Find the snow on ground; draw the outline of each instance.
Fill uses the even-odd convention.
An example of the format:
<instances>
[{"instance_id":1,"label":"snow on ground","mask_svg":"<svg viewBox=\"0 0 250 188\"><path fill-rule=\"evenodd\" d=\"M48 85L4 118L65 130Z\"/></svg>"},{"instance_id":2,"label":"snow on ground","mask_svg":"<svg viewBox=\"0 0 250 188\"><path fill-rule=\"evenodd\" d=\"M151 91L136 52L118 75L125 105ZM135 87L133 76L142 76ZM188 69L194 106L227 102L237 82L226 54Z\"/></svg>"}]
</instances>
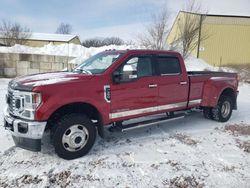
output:
<instances>
[{"instance_id":1,"label":"snow on ground","mask_svg":"<svg viewBox=\"0 0 250 188\"><path fill-rule=\"evenodd\" d=\"M1 138L0 145L0 155L6 150L10 148L10 147L14 145L14 143L11 136L8 134L6 132L2 126L3 124L3 111L6 105L6 98L5 98L7 91L8 83L10 80L8 79L0 78L0 111L0 140ZM1 161L0 163L1 165Z\"/></svg>"},{"instance_id":2,"label":"snow on ground","mask_svg":"<svg viewBox=\"0 0 250 188\"><path fill-rule=\"evenodd\" d=\"M192 111L183 119L177 120L170 122L149 127L141 128L122 133L111 133L107 132L107 137L103 139L98 138L92 150L87 156L71 161L66 161L58 157L54 152L54 150L49 141L49 135L46 135L43 141L42 152L33 152L14 147L14 145L8 132L1 126L0 131L1 142L0 143L0 187L110 187L168 187L171 185L182 185L186 183L192 187L249 187L250 183L250 154L242 149L239 144L250 139L250 135L234 135L229 132L224 132L224 126L230 124L239 124L243 126L250 126L250 100L250 84L241 84L239 89L240 93L238 100L238 110L233 112L233 116L228 123L218 123L210 120L204 119L201 112L197 111ZM5 96L8 79L0 79L0 104L3 109L5 105ZM4 124L3 123L1 114L0 126Z\"/></svg>"}]
</instances>

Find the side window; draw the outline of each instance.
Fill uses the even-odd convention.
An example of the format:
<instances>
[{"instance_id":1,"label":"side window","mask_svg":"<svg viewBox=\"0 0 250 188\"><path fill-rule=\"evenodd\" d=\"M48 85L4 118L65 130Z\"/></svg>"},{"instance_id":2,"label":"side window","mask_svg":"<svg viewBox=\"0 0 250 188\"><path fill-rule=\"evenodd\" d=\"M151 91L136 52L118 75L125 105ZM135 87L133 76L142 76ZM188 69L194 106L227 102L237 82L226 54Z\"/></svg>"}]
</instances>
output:
<instances>
[{"instance_id":1,"label":"side window","mask_svg":"<svg viewBox=\"0 0 250 188\"><path fill-rule=\"evenodd\" d=\"M181 73L181 69L180 64L177 58L175 57L166 57L162 56L164 57L157 57L158 65L159 67L159 71L161 75L168 74L177 74Z\"/></svg>"},{"instance_id":2,"label":"side window","mask_svg":"<svg viewBox=\"0 0 250 188\"><path fill-rule=\"evenodd\" d=\"M119 68L119 72L121 76L121 81L129 81L136 78L139 78L147 76L152 76L152 72L151 57L145 56L136 56L127 60L125 64Z\"/></svg>"}]
</instances>

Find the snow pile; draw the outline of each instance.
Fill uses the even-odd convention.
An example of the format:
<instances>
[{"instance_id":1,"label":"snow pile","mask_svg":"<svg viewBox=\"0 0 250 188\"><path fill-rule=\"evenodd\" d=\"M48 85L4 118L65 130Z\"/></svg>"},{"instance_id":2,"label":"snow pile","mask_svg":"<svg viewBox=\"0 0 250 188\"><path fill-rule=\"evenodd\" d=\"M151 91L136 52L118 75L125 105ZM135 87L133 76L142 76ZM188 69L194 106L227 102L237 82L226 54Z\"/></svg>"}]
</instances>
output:
<instances>
[{"instance_id":1,"label":"snow pile","mask_svg":"<svg viewBox=\"0 0 250 188\"><path fill-rule=\"evenodd\" d=\"M206 63L204 60L195 58L191 56L189 56L185 61L185 63L187 71L205 71L203 70L212 71L218 68L216 68Z\"/></svg>"},{"instance_id":2,"label":"snow pile","mask_svg":"<svg viewBox=\"0 0 250 188\"><path fill-rule=\"evenodd\" d=\"M73 64L78 64L82 62L91 56L103 51L107 50L111 50L115 49L116 50L137 49L142 49L143 47L136 45L112 45L100 47L95 47L87 48L80 45L72 44L68 44L54 45L51 43L42 47L32 47L21 45L16 44L15 46L11 47L0 47L0 52L11 53L17 53L38 54L55 55L62 56L66 56L75 57L74 59L69 62ZM189 56L185 61L186 66L188 71L193 71L214 70L218 70L218 68L214 68L214 67L206 63L202 59L198 59L191 56Z\"/></svg>"},{"instance_id":3,"label":"snow pile","mask_svg":"<svg viewBox=\"0 0 250 188\"><path fill-rule=\"evenodd\" d=\"M94 47L88 48L81 46L77 45L74 45L71 49L70 47L70 52L68 53L72 54L73 57L77 57L69 62L73 64L79 64L81 63L85 60L91 56L92 56L100 52L107 50L119 50L136 49L141 49L142 47L134 45L122 45L118 46L116 45L112 45L100 47Z\"/></svg>"},{"instance_id":4,"label":"snow pile","mask_svg":"<svg viewBox=\"0 0 250 188\"><path fill-rule=\"evenodd\" d=\"M129 49L138 49L142 48L140 46L132 45L120 45L122 46L112 45L100 47L95 47L87 48L80 45L72 44L68 44L54 45L51 43L42 47L32 47L21 45L16 44L15 46L11 47L0 47L0 52L11 53L19 53L36 54L57 55L63 56L78 57L88 57L93 54L97 53L101 51L112 49L120 50Z\"/></svg>"},{"instance_id":5,"label":"snow pile","mask_svg":"<svg viewBox=\"0 0 250 188\"><path fill-rule=\"evenodd\" d=\"M87 48L80 45L72 44L68 44L54 45L51 43L42 47L32 47L21 45L16 44L15 46L11 47L0 47L0 52L9 53L17 53L36 54L40 54L53 55L62 56L77 57L70 62L70 63L74 64L78 64L82 62L84 60L97 53L107 50L111 50L115 49L116 50L137 49L142 49L142 47L141 46L133 45L119 45L121 46L115 45L111 45L100 47L95 47Z\"/></svg>"}]
</instances>

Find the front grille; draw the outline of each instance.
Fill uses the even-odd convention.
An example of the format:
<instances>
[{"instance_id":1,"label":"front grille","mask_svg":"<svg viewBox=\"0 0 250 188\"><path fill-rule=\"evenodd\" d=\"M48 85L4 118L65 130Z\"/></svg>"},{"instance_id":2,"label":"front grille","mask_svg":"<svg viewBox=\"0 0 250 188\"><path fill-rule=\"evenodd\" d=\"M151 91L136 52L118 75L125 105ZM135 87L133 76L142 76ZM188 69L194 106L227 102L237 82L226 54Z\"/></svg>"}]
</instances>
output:
<instances>
[{"instance_id":1,"label":"front grille","mask_svg":"<svg viewBox=\"0 0 250 188\"><path fill-rule=\"evenodd\" d=\"M7 100L9 112L12 114L14 114L15 106L15 101L13 91L9 90L8 93Z\"/></svg>"},{"instance_id":2,"label":"front grille","mask_svg":"<svg viewBox=\"0 0 250 188\"><path fill-rule=\"evenodd\" d=\"M8 91L6 95L6 100L8 107L7 105L7 110L10 115L14 117L20 118L33 120L34 118L34 114L35 112L33 110L27 109L29 106L26 106L27 98L29 98L31 94L29 91L25 91L19 90L15 88L14 90L10 83L8 87ZM32 107L30 104L30 102L28 102L28 105L30 105Z\"/></svg>"}]
</instances>

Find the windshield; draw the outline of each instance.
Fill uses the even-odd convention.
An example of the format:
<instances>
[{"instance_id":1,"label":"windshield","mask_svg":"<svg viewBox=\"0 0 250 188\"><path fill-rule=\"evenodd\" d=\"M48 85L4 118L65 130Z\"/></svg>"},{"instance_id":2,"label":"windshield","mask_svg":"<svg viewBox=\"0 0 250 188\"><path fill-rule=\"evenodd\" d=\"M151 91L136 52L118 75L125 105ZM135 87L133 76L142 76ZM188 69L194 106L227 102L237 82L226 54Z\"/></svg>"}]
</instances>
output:
<instances>
[{"instance_id":1,"label":"windshield","mask_svg":"<svg viewBox=\"0 0 250 188\"><path fill-rule=\"evenodd\" d=\"M73 72L77 72L89 74L100 74L102 73L116 61L122 54L117 52L115 53L99 53L93 56L86 60L75 68L73 71Z\"/></svg>"}]
</instances>

